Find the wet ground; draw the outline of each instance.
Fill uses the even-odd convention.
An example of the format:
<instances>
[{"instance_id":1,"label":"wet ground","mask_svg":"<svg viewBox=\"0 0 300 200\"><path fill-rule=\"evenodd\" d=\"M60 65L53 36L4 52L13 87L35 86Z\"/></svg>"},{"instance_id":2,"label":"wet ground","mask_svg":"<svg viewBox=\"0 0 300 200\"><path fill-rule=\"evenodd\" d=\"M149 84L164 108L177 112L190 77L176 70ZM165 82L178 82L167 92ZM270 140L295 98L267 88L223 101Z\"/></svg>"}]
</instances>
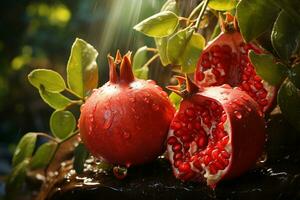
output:
<instances>
[{"instance_id":1,"label":"wet ground","mask_svg":"<svg viewBox=\"0 0 300 200\"><path fill-rule=\"evenodd\" d=\"M274 115L268 122L268 133L269 137L266 149L267 160L260 163L253 169L236 179L221 182L215 190L211 189L204 184L198 183L184 183L174 178L169 164L165 159L161 158L149 164L129 169L127 177L123 180L116 179L112 174L108 174L101 172L93 160L89 159L85 166L85 172L81 175L77 175L72 168L72 161L65 162L63 167L49 179L48 183L43 185L40 193L35 196L39 199L59 200L62 199L66 200L70 199L75 200L88 199L92 200L107 199L175 199L194 199L205 200L209 199L252 200L258 200L262 199L267 200L284 200L288 199L295 200L300 199L300 149L299 142L300 134L288 125L281 115Z\"/></svg>"}]
</instances>

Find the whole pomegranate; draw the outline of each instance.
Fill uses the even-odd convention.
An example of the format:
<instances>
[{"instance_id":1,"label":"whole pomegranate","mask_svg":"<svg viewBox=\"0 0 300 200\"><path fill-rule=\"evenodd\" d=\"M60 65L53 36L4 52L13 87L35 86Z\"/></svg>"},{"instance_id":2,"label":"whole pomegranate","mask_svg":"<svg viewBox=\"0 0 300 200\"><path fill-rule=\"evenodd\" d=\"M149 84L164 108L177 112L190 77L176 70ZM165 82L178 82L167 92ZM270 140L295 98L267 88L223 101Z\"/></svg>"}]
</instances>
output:
<instances>
[{"instance_id":1,"label":"whole pomegranate","mask_svg":"<svg viewBox=\"0 0 300 200\"><path fill-rule=\"evenodd\" d=\"M276 88L264 81L256 74L255 70L248 57L248 51L253 50L259 54L264 51L253 43L245 43L236 25L235 20L231 15L227 15L227 19L222 26L223 31L215 39L210 42L203 51L198 61L194 78L197 84L201 86L214 86L221 85L225 83L229 84L232 86L238 86L256 101L263 112L267 111L272 107L276 94Z\"/></svg>"},{"instance_id":2,"label":"whole pomegranate","mask_svg":"<svg viewBox=\"0 0 300 200\"><path fill-rule=\"evenodd\" d=\"M118 51L115 61L111 56L108 56L110 71L110 77L108 82L98 89L94 90L92 94L81 108L81 113L79 121L79 127L81 139L93 156L104 159L110 163L128 167L132 165L142 164L153 160L164 151L164 143L167 136L169 126L175 112L174 108L170 102L166 93L152 80L139 80L134 77L131 66L130 53L128 53L122 58Z\"/></svg>"},{"instance_id":3,"label":"whole pomegranate","mask_svg":"<svg viewBox=\"0 0 300 200\"><path fill-rule=\"evenodd\" d=\"M255 101L246 93L237 88L232 89L229 85L215 86L200 89L190 81L186 84L187 90L179 92L184 96L180 106L171 123L167 141L167 147L168 157L172 165L175 176L180 179L186 181L206 181L208 185L215 187L220 180L237 177L250 168L254 166L259 157L262 153L265 141L265 126L262 112ZM182 87L182 83L180 87L171 86L170 89L175 91ZM183 83L183 79L179 77L179 82Z\"/></svg>"}]
</instances>

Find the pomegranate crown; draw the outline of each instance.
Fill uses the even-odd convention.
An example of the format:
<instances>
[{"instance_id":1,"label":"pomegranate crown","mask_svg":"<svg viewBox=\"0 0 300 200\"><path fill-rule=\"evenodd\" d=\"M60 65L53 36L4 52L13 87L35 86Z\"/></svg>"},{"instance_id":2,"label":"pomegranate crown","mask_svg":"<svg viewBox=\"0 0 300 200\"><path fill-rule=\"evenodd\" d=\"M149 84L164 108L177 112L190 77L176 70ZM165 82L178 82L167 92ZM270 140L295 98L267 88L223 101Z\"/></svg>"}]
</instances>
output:
<instances>
[{"instance_id":1,"label":"pomegranate crown","mask_svg":"<svg viewBox=\"0 0 300 200\"><path fill-rule=\"evenodd\" d=\"M108 55L109 71L109 81L112 83L127 83L127 84L135 80L135 78L132 70L131 61L131 51L128 51L122 58L122 56L119 50L118 50L114 59L112 56Z\"/></svg>"},{"instance_id":2,"label":"pomegranate crown","mask_svg":"<svg viewBox=\"0 0 300 200\"><path fill-rule=\"evenodd\" d=\"M227 13L226 11L225 16L226 14L225 19L223 18L221 14L219 14L219 21L222 32L232 32L239 31L238 23L236 17L231 14L228 11Z\"/></svg>"},{"instance_id":3,"label":"pomegranate crown","mask_svg":"<svg viewBox=\"0 0 300 200\"><path fill-rule=\"evenodd\" d=\"M181 76L174 76L177 80L178 84L177 85L167 86L166 88L174 92L182 97L186 97L191 95L201 90L200 89L192 80L186 75L188 74L185 74L185 77Z\"/></svg>"}]
</instances>

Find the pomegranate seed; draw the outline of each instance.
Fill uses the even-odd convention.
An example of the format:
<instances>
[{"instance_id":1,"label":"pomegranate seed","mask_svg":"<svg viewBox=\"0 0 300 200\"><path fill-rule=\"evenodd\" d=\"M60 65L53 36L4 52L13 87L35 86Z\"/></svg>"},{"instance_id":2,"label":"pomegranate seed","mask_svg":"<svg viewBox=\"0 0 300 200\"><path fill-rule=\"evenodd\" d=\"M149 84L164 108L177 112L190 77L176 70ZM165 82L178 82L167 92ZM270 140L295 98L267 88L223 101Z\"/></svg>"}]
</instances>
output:
<instances>
[{"instance_id":1,"label":"pomegranate seed","mask_svg":"<svg viewBox=\"0 0 300 200\"><path fill-rule=\"evenodd\" d=\"M222 142L225 147L226 143L227 145L229 141L229 136L228 135L222 138Z\"/></svg>"},{"instance_id":2,"label":"pomegranate seed","mask_svg":"<svg viewBox=\"0 0 300 200\"><path fill-rule=\"evenodd\" d=\"M174 162L174 166L177 168L181 165L182 161L181 160L177 160Z\"/></svg>"},{"instance_id":3,"label":"pomegranate seed","mask_svg":"<svg viewBox=\"0 0 300 200\"><path fill-rule=\"evenodd\" d=\"M203 72L197 72L197 79L198 81L202 81L204 78L205 77Z\"/></svg>"},{"instance_id":4,"label":"pomegranate seed","mask_svg":"<svg viewBox=\"0 0 300 200\"><path fill-rule=\"evenodd\" d=\"M203 169L201 165L201 163L199 159L196 159L193 163L194 166L198 169L202 170Z\"/></svg>"},{"instance_id":5,"label":"pomegranate seed","mask_svg":"<svg viewBox=\"0 0 300 200\"><path fill-rule=\"evenodd\" d=\"M198 142L197 143L199 148L201 149L205 147L207 145L208 141L207 137L203 135L201 135L200 137L199 135Z\"/></svg>"},{"instance_id":6,"label":"pomegranate seed","mask_svg":"<svg viewBox=\"0 0 300 200\"><path fill-rule=\"evenodd\" d=\"M211 164L207 167L209 167L209 170L212 175L213 173L213 175L217 173L217 170L213 164Z\"/></svg>"},{"instance_id":7,"label":"pomegranate seed","mask_svg":"<svg viewBox=\"0 0 300 200\"><path fill-rule=\"evenodd\" d=\"M212 152L212 157L213 159L217 159L219 154L219 150L218 149L214 149Z\"/></svg>"},{"instance_id":8,"label":"pomegranate seed","mask_svg":"<svg viewBox=\"0 0 300 200\"><path fill-rule=\"evenodd\" d=\"M249 91L250 89L249 85L245 82L244 81L241 85L242 87L245 91Z\"/></svg>"},{"instance_id":9,"label":"pomegranate seed","mask_svg":"<svg viewBox=\"0 0 300 200\"><path fill-rule=\"evenodd\" d=\"M182 129L179 130L174 132L174 135L178 137L182 136L183 134L184 136L184 133Z\"/></svg>"},{"instance_id":10,"label":"pomegranate seed","mask_svg":"<svg viewBox=\"0 0 300 200\"><path fill-rule=\"evenodd\" d=\"M190 148L190 143L184 143L183 146L185 151L188 151Z\"/></svg>"},{"instance_id":11,"label":"pomegranate seed","mask_svg":"<svg viewBox=\"0 0 300 200\"><path fill-rule=\"evenodd\" d=\"M181 176L181 179L184 181L191 180L193 180L191 179L195 177L195 173L193 171L189 171L191 172L185 173L185 174Z\"/></svg>"},{"instance_id":12,"label":"pomegranate seed","mask_svg":"<svg viewBox=\"0 0 300 200\"><path fill-rule=\"evenodd\" d=\"M263 88L263 84L260 82L255 82L254 85L255 88L259 90L259 89Z\"/></svg>"},{"instance_id":13,"label":"pomegranate seed","mask_svg":"<svg viewBox=\"0 0 300 200\"><path fill-rule=\"evenodd\" d=\"M206 155L203 160L203 163L207 166L211 161L211 157L207 155Z\"/></svg>"},{"instance_id":14,"label":"pomegranate seed","mask_svg":"<svg viewBox=\"0 0 300 200\"><path fill-rule=\"evenodd\" d=\"M168 138L167 143L170 145L172 145L178 142L176 137L172 136Z\"/></svg>"},{"instance_id":15,"label":"pomegranate seed","mask_svg":"<svg viewBox=\"0 0 300 200\"><path fill-rule=\"evenodd\" d=\"M172 150L175 152L177 152L181 151L182 147L182 145L180 144L176 144L172 146Z\"/></svg>"},{"instance_id":16,"label":"pomegranate seed","mask_svg":"<svg viewBox=\"0 0 300 200\"><path fill-rule=\"evenodd\" d=\"M258 97L262 99L266 98L267 94L267 91L264 89L261 90L257 93Z\"/></svg>"},{"instance_id":17,"label":"pomegranate seed","mask_svg":"<svg viewBox=\"0 0 300 200\"><path fill-rule=\"evenodd\" d=\"M217 161L216 162L215 160L214 165L216 168L216 169L221 170L225 169L225 167L221 162Z\"/></svg>"},{"instance_id":18,"label":"pomegranate seed","mask_svg":"<svg viewBox=\"0 0 300 200\"><path fill-rule=\"evenodd\" d=\"M183 163L181 163L178 168L180 170L178 171L185 172L189 172L190 171L190 167L189 163L185 162Z\"/></svg>"},{"instance_id":19,"label":"pomegranate seed","mask_svg":"<svg viewBox=\"0 0 300 200\"><path fill-rule=\"evenodd\" d=\"M174 160L177 160L182 159L183 155L182 152L178 152L180 153L175 153L173 157Z\"/></svg>"},{"instance_id":20,"label":"pomegranate seed","mask_svg":"<svg viewBox=\"0 0 300 200\"><path fill-rule=\"evenodd\" d=\"M265 99L259 99L258 102L260 105L264 106L268 105L268 101Z\"/></svg>"},{"instance_id":21,"label":"pomegranate seed","mask_svg":"<svg viewBox=\"0 0 300 200\"><path fill-rule=\"evenodd\" d=\"M226 114L222 114L220 121L223 122L225 122L227 118L227 115Z\"/></svg>"},{"instance_id":22,"label":"pomegranate seed","mask_svg":"<svg viewBox=\"0 0 300 200\"><path fill-rule=\"evenodd\" d=\"M213 110L217 110L218 108L218 104L215 102L211 102L210 108Z\"/></svg>"},{"instance_id":23,"label":"pomegranate seed","mask_svg":"<svg viewBox=\"0 0 300 200\"><path fill-rule=\"evenodd\" d=\"M216 77L220 77L221 74L220 73L215 67L214 69L213 67L212 72Z\"/></svg>"},{"instance_id":24,"label":"pomegranate seed","mask_svg":"<svg viewBox=\"0 0 300 200\"><path fill-rule=\"evenodd\" d=\"M209 64L211 63L206 60L203 60L201 64L203 68L209 68L211 64Z\"/></svg>"},{"instance_id":25,"label":"pomegranate seed","mask_svg":"<svg viewBox=\"0 0 300 200\"><path fill-rule=\"evenodd\" d=\"M242 80L245 81L246 81L250 78L248 76L244 74L243 76L242 74Z\"/></svg>"},{"instance_id":26,"label":"pomegranate seed","mask_svg":"<svg viewBox=\"0 0 300 200\"><path fill-rule=\"evenodd\" d=\"M192 140L191 136L187 135L185 135L180 139L184 142L190 142Z\"/></svg>"},{"instance_id":27,"label":"pomegranate seed","mask_svg":"<svg viewBox=\"0 0 300 200\"><path fill-rule=\"evenodd\" d=\"M209 53L207 52L203 53L202 56L203 60L209 60Z\"/></svg>"},{"instance_id":28,"label":"pomegranate seed","mask_svg":"<svg viewBox=\"0 0 300 200\"><path fill-rule=\"evenodd\" d=\"M185 112L188 117L194 117L195 115L195 113L192 109L188 108L188 110L187 108Z\"/></svg>"},{"instance_id":29,"label":"pomegranate seed","mask_svg":"<svg viewBox=\"0 0 300 200\"><path fill-rule=\"evenodd\" d=\"M200 130L202 127L200 122L195 122L194 127L195 125L195 129Z\"/></svg>"},{"instance_id":30,"label":"pomegranate seed","mask_svg":"<svg viewBox=\"0 0 300 200\"><path fill-rule=\"evenodd\" d=\"M225 44L226 45L222 45L221 49L223 53L229 54L230 52L231 54L231 50L232 51L230 46Z\"/></svg>"},{"instance_id":31,"label":"pomegranate seed","mask_svg":"<svg viewBox=\"0 0 300 200\"><path fill-rule=\"evenodd\" d=\"M221 62L220 58L216 57L213 57L212 62L212 64L216 66L217 64Z\"/></svg>"},{"instance_id":32,"label":"pomegranate seed","mask_svg":"<svg viewBox=\"0 0 300 200\"><path fill-rule=\"evenodd\" d=\"M261 81L261 78L257 75L255 75L254 78L255 81Z\"/></svg>"},{"instance_id":33,"label":"pomegranate seed","mask_svg":"<svg viewBox=\"0 0 300 200\"><path fill-rule=\"evenodd\" d=\"M181 126L180 122L176 121L175 121L171 124L171 128L175 130L177 130L181 128Z\"/></svg>"},{"instance_id":34,"label":"pomegranate seed","mask_svg":"<svg viewBox=\"0 0 300 200\"><path fill-rule=\"evenodd\" d=\"M221 152L220 155L224 158L229 159L230 158L230 154L226 151L225 150Z\"/></svg>"}]
</instances>

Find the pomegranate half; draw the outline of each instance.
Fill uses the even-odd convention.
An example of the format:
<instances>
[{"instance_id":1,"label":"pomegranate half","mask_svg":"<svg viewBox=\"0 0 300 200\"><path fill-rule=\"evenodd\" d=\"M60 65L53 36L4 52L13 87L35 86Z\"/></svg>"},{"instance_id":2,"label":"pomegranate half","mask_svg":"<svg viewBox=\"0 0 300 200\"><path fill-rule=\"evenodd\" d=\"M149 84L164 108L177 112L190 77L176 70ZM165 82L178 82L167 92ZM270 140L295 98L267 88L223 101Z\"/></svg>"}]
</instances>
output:
<instances>
[{"instance_id":1,"label":"pomegranate half","mask_svg":"<svg viewBox=\"0 0 300 200\"><path fill-rule=\"evenodd\" d=\"M180 179L186 181L206 181L208 185L214 187L220 180L237 177L254 166L260 155L262 154L265 141L265 125L263 115L255 101L246 93L237 88L233 89L228 85L207 87L200 90L189 80L187 84L187 90L179 93L185 94L180 106L171 123L167 141L167 147L168 157L172 165L175 176ZM168 88L175 91L183 87L171 86ZM183 78L179 77L179 82L184 83Z\"/></svg>"},{"instance_id":2,"label":"pomegranate half","mask_svg":"<svg viewBox=\"0 0 300 200\"><path fill-rule=\"evenodd\" d=\"M139 80L134 77L131 66L130 53L127 54L122 58L118 51L115 61L110 55L108 57L110 68L110 78L108 82L98 89L94 90L92 94L81 108L81 113L79 121L79 128L82 141L94 156L104 159L110 163L129 167L132 165L142 164L153 160L162 153L165 149L164 143L167 136L169 126L175 112L173 105L169 101L167 93L163 91L161 87L157 85L151 80Z\"/></svg>"},{"instance_id":3,"label":"pomegranate half","mask_svg":"<svg viewBox=\"0 0 300 200\"><path fill-rule=\"evenodd\" d=\"M273 107L277 89L273 86L264 81L257 75L253 66L248 57L248 51L253 50L259 54L263 53L262 49L253 43L245 43L239 31L228 22L224 22L223 31L215 39L208 43L208 44L202 53L197 64L195 75L194 79L199 86L218 86L226 83L234 87L239 87L249 95L256 101L263 112L267 112ZM229 22L233 20L233 19L228 20Z\"/></svg>"}]
</instances>

